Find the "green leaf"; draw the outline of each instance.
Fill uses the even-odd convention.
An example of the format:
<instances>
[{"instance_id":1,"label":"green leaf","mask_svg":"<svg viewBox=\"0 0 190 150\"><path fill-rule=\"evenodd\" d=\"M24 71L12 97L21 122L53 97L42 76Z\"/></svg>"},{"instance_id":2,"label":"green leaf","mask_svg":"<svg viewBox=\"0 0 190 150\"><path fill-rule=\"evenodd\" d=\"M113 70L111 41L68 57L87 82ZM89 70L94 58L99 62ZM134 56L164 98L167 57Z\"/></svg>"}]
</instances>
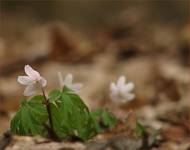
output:
<instances>
[{"instance_id":1,"label":"green leaf","mask_svg":"<svg viewBox=\"0 0 190 150\"><path fill-rule=\"evenodd\" d=\"M63 128L61 123L63 119L63 115L61 111L60 111L61 109L57 106L59 105L57 105L53 102L51 103L50 104L50 108L52 120L53 125L53 129L56 134L59 138L66 138L69 131L68 132L68 127L64 126L64 128Z\"/></svg>"},{"instance_id":2,"label":"green leaf","mask_svg":"<svg viewBox=\"0 0 190 150\"><path fill-rule=\"evenodd\" d=\"M59 137L61 138L65 137L68 138L77 137L83 139L87 139L92 134L87 131L89 130L91 121L90 122L90 117L88 108L77 94L74 93L67 89L68 90L63 90L63 92L61 92L61 96L56 100L55 99L55 103L51 102L51 111L53 123L54 130ZM60 92L55 92L58 93Z\"/></svg>"},{"instance_id":3,"label":"green leaf","mask_svg":"<svg viewBox=\"0 0 190 150\"><path fill-rule=\"evenodd\" d=\"M90 112L90 113L92 120L92 121L94 125L94 130L97 132L95 133L100 133L102 131L101 124L100 126L101 119L102 109L99 108L94 111Z\"/></svg>"},{"instance_id":4,"label":"green leaf","mask_svg":"<svg viewBox=\"0 0 190 150\"><path fill-rule=\"evenodd\" d=\"M61 92L58 90L53 90L49 93L48 97L51 102L59 100L61 96Z\"/></svg>"},{"instance_id":5,"label":"green leaf","mask_svg":"<svg viewBox=\"0 0 190 150\"><path fill-rule=\"evenodd\" d=\"M15 134L24 135L42 135L44 132L44 124L46 123L48 116L45 108L42 103L43 101L43 96L36 96L27 101L23 101L21 104L19 109L14 117L11 121L11 132Z\"/></svg>"},{"instance_id":6,"label":"green leaf","mask_svg":"<svg viewBox=\"0 0 190 150\"><path fill-rule=\"evenodd\" d=\"M115 126L117 122L117 119L115 117L105 110L100 108L96 109L96 110L91 112L91 115L94 125L95 128L97 133L101 132L103 129L107 128L111 128Z\"/></svg>"},{"instance_id":7,"label":"green leaf","mask_svg":"<svg viewBox=\"0 0 190 150\"><path fill-rule=\"evenodd\" d=\"M136 132L138 136L143 137L147 134L146 128L139 122L137 120L136 127Z\"/></svg>"},{"instance_id":8,"label":"green leaf","mask_svg":"<svg viewBox=\"0 0 190 150\"><path fill-rule=\"evenodd\" d=\"M104 110L102 113L102 118L103 122L106 127L111 128L115 126L117 122L117 119L109 113L108 112Z\"/></svg>"}]
</instances>

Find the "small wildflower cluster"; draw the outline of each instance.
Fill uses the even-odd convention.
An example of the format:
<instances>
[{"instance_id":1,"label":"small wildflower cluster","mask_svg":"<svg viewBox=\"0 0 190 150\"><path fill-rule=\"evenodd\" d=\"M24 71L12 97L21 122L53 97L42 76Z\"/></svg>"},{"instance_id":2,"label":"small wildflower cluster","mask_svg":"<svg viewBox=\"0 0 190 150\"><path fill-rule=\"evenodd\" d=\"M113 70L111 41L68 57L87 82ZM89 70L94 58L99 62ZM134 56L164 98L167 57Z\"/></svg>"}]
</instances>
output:
<instances>
[{"instance_id":1,"label":"small wildflower cluster","mask_svg":"<svg viewBox=\"0 0 190 150\"><path fill-rule=\"evenodd\" d=\"M35 70L30 66L26 65L24 69L27 76L19 76L17 80L21 84L26 86L23 95L26 96L34 96L27 100L23 100L16 114L13 118L11 122L11 132L15 134L24 135L39 135L48 137L56 140L77 138L83 140L89 139L106 128L114 127L118 120L110 113L103 109L98 109L94 111L90 111L81 98L77 95L81 89L83 85L80 83L73 83L73 74L68 74L64 79L60 71L58 74L61 90L56 89L51 91L47 96L44 89L46 87L47 83L46 79L41 76L40 73ZM126 84L125 81L126 80L124 76L121 76L116 83L110 83L110 98L115 102L128 102L134 99L135 95L131 93L134 88L134 84L131 82ZM36 95L37 87L40 87L42 91L42 95Z\"/></svg>"}]
</instances>

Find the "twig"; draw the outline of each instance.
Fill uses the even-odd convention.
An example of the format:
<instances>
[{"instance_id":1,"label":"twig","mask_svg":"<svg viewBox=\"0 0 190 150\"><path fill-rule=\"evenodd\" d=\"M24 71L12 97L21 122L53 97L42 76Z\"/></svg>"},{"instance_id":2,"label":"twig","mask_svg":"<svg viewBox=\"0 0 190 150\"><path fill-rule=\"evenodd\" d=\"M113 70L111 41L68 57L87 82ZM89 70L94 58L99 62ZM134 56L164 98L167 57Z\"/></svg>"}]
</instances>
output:
<instances>
[{"instance_id":1,"label":"twig","mask_svg":"<svg viewBox=\"0 0 190 150\"><path fill-rule=\"evenodd\" d=\"M55 132L54 131L52 117L50 108L50 104L48 99L45 94L45 92L42 86L41 87L41 88L43 95L45 101L44 102L45 105L48 113L48 115L50 127L48 130L48 131L50 138L54 139L55 140L59 139L58 138Z\"/></svg>"}]
</instances>

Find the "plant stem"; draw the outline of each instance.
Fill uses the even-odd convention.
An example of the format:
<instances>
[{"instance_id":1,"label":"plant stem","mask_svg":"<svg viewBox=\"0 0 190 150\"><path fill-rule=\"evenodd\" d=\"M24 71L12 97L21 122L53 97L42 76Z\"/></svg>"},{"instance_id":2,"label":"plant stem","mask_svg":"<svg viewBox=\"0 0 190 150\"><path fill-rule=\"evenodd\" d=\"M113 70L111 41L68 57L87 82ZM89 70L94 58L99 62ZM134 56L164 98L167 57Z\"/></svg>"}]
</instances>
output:
<instances>
[{"instance_id":1,"label":"plant stem","mask_svg":"<svg viewBox=\"0 0 190 150\"><path fill-rule=\"evenodd\" d=\"M45 92L42 86L41 88L45 102L44 104L45 104L47 111L49 120L50 128L51 131L49 133L51 137L52 138L57 140L58 139L57 136L54 131L52 117L50 108L50 104L48 99L45 94Z\"/></svg>"}]
</instances>

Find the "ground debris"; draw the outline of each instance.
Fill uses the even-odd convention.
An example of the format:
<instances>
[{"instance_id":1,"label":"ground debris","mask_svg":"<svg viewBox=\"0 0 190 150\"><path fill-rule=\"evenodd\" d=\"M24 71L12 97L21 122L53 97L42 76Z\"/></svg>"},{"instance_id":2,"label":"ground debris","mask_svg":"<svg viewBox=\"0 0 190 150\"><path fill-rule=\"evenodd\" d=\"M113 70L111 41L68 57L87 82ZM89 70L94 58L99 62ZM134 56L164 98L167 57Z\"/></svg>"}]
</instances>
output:
<instances>
[{"instance_id":1,"label":"ground debris","mask_svg":"<svg viewBox=\"0 0 190 150\"><path fill-rule=\"evenodd\" d=\"M1 135L0 138L0 150L4 150L7 145L9 145L10 141L11 143L12 137L12 136L8 130L7 132Z\"/></svg>"}]
</instances>

